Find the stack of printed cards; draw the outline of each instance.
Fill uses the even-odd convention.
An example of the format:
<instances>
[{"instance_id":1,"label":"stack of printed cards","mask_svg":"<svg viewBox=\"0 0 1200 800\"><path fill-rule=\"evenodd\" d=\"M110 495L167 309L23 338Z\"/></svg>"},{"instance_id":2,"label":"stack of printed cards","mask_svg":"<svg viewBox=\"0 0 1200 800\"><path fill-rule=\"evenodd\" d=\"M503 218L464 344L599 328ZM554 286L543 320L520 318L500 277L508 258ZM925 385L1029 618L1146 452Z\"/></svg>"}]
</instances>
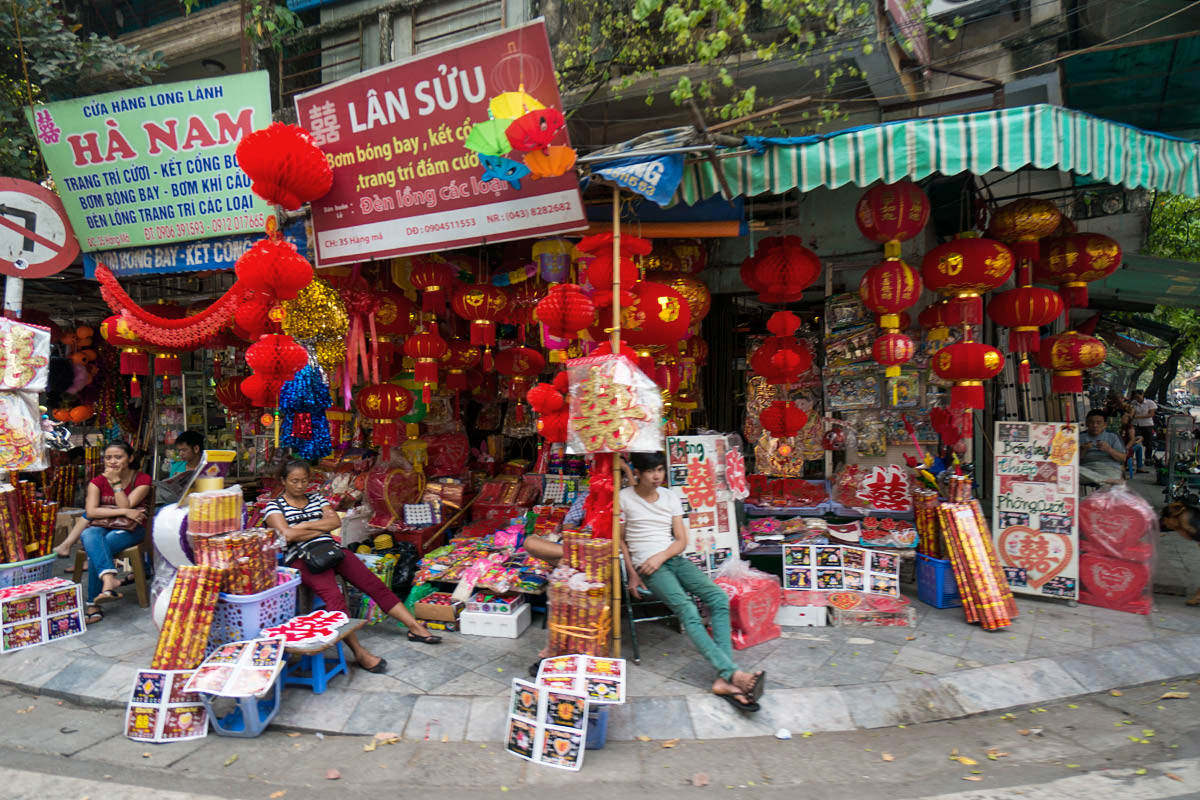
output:
<instances>
[{"instance_id":1,"label":"stack of printed cards","mask_svg":"<svg viewBox=\"0 0 1200 800\"><path fill-rule=\"evenodd\" d=\"M338 637L338 628L346 624L350 618L343 612L320 609L304 615L294 617L279 625L265 628L260 632L263 637L283 637L287 645L311 645L334 642Z\"/></svg>"},{"instance_id":2,"label":"stack of printed cards","mask_svg":"<svg viewBox=\"0 0 1200 800\"><path fill-rule=\"evenodd\" d=\"M899 597L899 557L892 553L880 552L859 547L834 545L792 544L785 543L783 549L784 588L790 590L851 590Z\"/></svg>"},{"instance_id":3,"label":"stack of printed cards","mask_svg":"<svg viewBox=\"0 0 1200 800\"><path fill-rule=\"evenodd\" d=\"M576 770L581 768L585 749L588 712L588 699L584 694L541 686L514 679L505 742L506 749L517 756L561 769Z\"/></svg>"},{"instance_id":4,"label":"stack of printed cards","mask_svg":"<svg viewBox=\"0 0 1200 800\"><path fill-rule=\"evenodd\" d=\"M126 737L137 741L160 742L178 741L206 737L208 725L207 711L197 695L185 687L193 674L192 670L163 671L159 670L139 670L127 705L125 732Z\"/></svg>"},{"instance_id":5,"label":"stack of printed cards","mask_svg":"<svg viewBox=\"0 0 1200 800\"><path fill-rule=\"evenodd\" d=\"M586 694L590 702L598 704L618 704L626 702L626 671L624 659L617 659L576 654L543 659L536 679L539 686Z\"/></svg>"},{"instance_id":6,"label":"stack of printed cards","mask_svg":"<svg viewBox=\"0 0 1200 800\"><path fill-rule=\"evenodd\" d=\"M81 586L61 578L52 578L41 581L0 589L0 623L2 630L0 641L0 653L9 652L81 634L86 630L83 614Z\"/></svg>"},{"instance_id":7,"label":"stack of printed cards","mask_svg":"<svg viewBox=\"0 0 1200 800\"><path fill-rule=\"evenodd\" d=\"M230 697L264 696L272 687L283 665L285 643L282 637L275 637L235 642L220 646L210 654L192 676L185 687L187 691Z\"/></svg>"}]
</instances>

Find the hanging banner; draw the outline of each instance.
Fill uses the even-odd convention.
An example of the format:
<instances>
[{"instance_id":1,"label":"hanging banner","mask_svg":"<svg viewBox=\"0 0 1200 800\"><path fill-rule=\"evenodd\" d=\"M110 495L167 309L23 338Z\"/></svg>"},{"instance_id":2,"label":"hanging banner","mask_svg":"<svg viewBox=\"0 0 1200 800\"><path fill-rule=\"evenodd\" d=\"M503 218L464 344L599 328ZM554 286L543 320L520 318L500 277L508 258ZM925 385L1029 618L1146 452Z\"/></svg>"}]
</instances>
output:
<instances>
[{"instance_id":1,"label":"hanging banner","mask_svg":"<svg viewBox=\"0 0 1200 800\"><path fill-rule=\"evenodd\" d=\"M86 278L94 278L96 265L102 262L117 278L155 274L186 273L233 269L237 260L258 241L263 240L263 234L256 234L165 245L156 247L134 248L85 254L83 258L84 274ZM284 239L292 243L302 254L306 252L307 240L304 223L296 220L282 229Z\"/></svg>"},{"instance_id":2,"label":"hanging banner","mask_svg":"<svg viewBox=\"0 0 1200 800\"><path fill-rule=\"evenodd\" d=\"M309 130L333 167L332 191L311 205L317 266L328 266L580 230L586 225L574 169L554 178L485 179L479 156L463 146L473 124L489 120L489 102L500 94L524 91L544 107L562 109L544 24L540 20L430 54L387 65L295 97L299 124ZM553 142L568 144L565 128Z\"/></svg>"},{"instance_id":3,"label":"hanging banner","mask_svg":"<svg viewBox=\"0 0 1200 800\"><path fill-rule=\"evenodd\" d=\"M661 206L666 206L672 199L682 179L684 160L682 155L668 155L650 159L639 158L601 163L593 168L593 174L637 193Z\"/></svg>"},{"instance_id":4,"label":"hanging banner","mask_svg":"<svg viewBox=\"0 0 1200 800\"><path fill-rule=\"evenodd\" d=\"M993 532L997 554L1013 592L1074 600L1078 598L1078 425L1069 423L996 422L994 469L996 496L993 513Z\"/></svg>"},{"instance_id":5,"label":"hanging banner","mask_svg":"<svg viewBox=\"0 0 1200 800\"><path fill-rule=\"evenodd\" d=\"M681 499L688 526L688 549L682 554L708 573L715 570L731 557L737 557L739 552L736 511L732 493L726 480L726 457L729 445L725 436L667 436L667 484Z\"/></svg>"},{"instance_id":6,"label":"hanging banner","mask_svg":"<svg viewBox=\"0 0 1200 800\"><path fill-rule=\"evenodd\" d=\"M271 206L250 191L250 180L238 167L234 153L242 137L271 123L268 73L261 71L194 81L148 86L35 106L26 113L82 251L136 247L262 230Z\"/></svg>"}]
</instances>

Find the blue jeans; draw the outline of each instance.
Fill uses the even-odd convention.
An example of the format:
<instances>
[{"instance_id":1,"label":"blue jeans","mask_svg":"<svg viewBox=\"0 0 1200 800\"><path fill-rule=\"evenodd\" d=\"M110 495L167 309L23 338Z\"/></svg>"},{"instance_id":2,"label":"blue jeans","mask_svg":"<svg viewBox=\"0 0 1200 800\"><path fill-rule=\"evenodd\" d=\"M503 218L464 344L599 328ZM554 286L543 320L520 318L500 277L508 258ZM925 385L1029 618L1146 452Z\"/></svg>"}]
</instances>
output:
<instances>
[{"instance_id":1,"label":"blue jeans","mask_svg":"<svg viewBox=\"0 0 1200 800\"><path fill-rule=\"evenodd\" d=\"M703 572L686 558L677 555L667 559L657 571L641 578L655 596L669 607L679 620L686 633L703 656L717 671L721 678L729 681L739 668L734 659L731 641L729 596ZM695 594L709 607L713 635L708 633L696 606L688 596L688 592Z\"/></svg>"},{"instance_id":2,"label":"blue jeans","mask_svg":"<svg viewBox=\"0 0 1200 800\"><path fill-rule=\"evenodd\" d=\"M140 527L132 530L109 529L99 526L90 526L81 533L81 542L89 560L87 599L90 603L102 589L101 576L107 573L115 573L114 555L141 542L145 535L144 528Z\"/></svg>"}]
</instances>

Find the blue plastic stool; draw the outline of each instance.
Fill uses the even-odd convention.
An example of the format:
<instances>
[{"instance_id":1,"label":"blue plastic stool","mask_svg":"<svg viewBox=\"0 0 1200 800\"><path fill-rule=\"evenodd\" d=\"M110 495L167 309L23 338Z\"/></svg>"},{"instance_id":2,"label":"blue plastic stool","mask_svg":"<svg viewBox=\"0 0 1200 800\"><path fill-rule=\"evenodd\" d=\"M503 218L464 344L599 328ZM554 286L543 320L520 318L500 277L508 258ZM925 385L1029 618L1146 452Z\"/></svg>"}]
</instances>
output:
<instances>
[{"instance_id":1,"label":"blue plastic stool","mask_svg":"<svg viewBox=\"0 0 1200 800\"><path fill-rule=\"evenodd\" d=\"M214 711L211 704L213 697L204 693L200 693L201 700L207 710L209 719L214 731L220 735L243 738L257 737L269 724L279 710L283 681L277 678L270 693L261 699L253 696L236 698L237 704L233 711L219 718Z\"/></svg>"},{"instance_id":2,"label":"blue plastic stool","mask_svg":"<svg viewBox=\"0 0 1200 800\"><path fill-rule=\"evenodd\" d=\"M286 685L298 685L310 687L315 695L324 692L330 679L339 674L348 674L348 667L345 660L342 642L338 641L334 646L336 653L336 658L326 658L325 651L301 655L298 661L288 664L284 672L282 682Z\"/></svg>"},{"instance_id":3,"label":"blue plastic stool","mask_svg":"<svg viewBox=\"0 0 1200 800\"><path fill-rule=\"evenodd\" d=\"M585 749L593 750L604 749L606 742L609 710L607 706L590 708L587 721Z\"/></svg>"}]
</instances>

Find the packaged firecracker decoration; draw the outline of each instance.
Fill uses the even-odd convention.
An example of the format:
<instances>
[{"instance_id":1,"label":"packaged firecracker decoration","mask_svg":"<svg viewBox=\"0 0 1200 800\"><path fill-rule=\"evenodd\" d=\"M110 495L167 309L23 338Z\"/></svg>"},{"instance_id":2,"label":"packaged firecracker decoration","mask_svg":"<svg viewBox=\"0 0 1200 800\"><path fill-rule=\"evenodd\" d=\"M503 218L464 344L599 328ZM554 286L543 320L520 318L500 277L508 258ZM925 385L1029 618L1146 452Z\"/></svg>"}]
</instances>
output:
<instances>
[{"instance_id":1,"label":"packaged firecracker decoration","mask_svg":"<svg viewBox=\"0 0 1200 800\"><path fill-rule=\"evenodd\" d=\"M909 599L904 597L896 597L852 591L830 592L826 601L832 610L832 623L837 626L862 627L913 627L916 622L916 613Z\"/></svg>"},{"instance_id":2,"label":"packaged firecracker decoration","mask_svg":"<svg viewBox=\"0 0 1200 800\"><path fill-rule=\"evenodd\" d=\"M220 586L219 571L213 567L186 565L178 568L172 587L166 616L162 625L151 668L161 670L195 668L203 661L217 603Z\"/></svg>"},{"instance_id":3,"label":"packaged firecracker decoration","mask_svg":"<svg viewBox=\"0 0 1200 800\"><path fill-rule=\"evenodd\" d=\"M51 334L49 329L0 317L0 391L42 392L47 389Z\"/></svg>"},{"instance_id":4,"label":"packaged firecracker decoration","mask_svg":"<svg viewBox=\"0 0 1200 800\"><path fill-rule=\"evenodd\" d=\"M236 595L253 595L276 586L277 578L276 570L278 553L282 550L282 542L273 530L259 528L216 534L189 534L196 563L218 569L221 575L221 591Z\"/></svg>"},{"instance_id":5,"label":"packaged firecracker decoration","mask_svg":"<svg viewBox=\"0 0 1200 800\"><path fill-rule=\"evenodd\" d=\"M736 558L730 558L713 575L714 582L724 590L730 599L730 618L732 630L732 644L735 649L744 649L780 637L781 629L774 621L783 599L783 592L778 578L751 568L749 562Z\"/></svg>"},{"instance_id":6,"label":"packaged firecracker decoration","mask_svg":"<svg viewBox=\"0 0 1200 800\"><path fill-rule=\"evenodd\" d=\"M44 434L41 424L37 393L29 391L2 391L0 395L0 471L41 471L47 466L44 442Z\"/></svg>"},{"instance_id":7,"label":"packaged firecracker decoration","mask_svg":"<svg viewBox=\"0 0 1200 800\"><path fill-rule=\"evenodd\" d=\"M665 449L661 425L662 399L658 386L629 359L621 355L601 355L572 360L566 363L570 382L568 450L575 453L632 452L658 452Z\"/></svg>"},{"instance_id":8,"label":"packaged firecracker decoration","mask_svg":"<svg viewBox=\"0 0 1200 800\"><path fill-rule=\"evenodd\" d=\"M214 534L241 530L243 526L243 494L240 484L217 491L198 492L188 495L188 534Z\"/></svg>"},{"instance_id":9,"label":"packaged firecracker decoration","mask_svg":"<svg viewBox=\"0 0 1200 800\"><path fill-rule=\"evenodd\" d=\"M1141 497L1121 485L1090 494L1079 503L1080 550L1079 561L1080 592L1079 601L1086 604L1137 614L1150 614L1153 609L1153 579L1156 563L1156 541L1159 529L1159 520L1150 505Z\"/></svg>"},{"instance_id":10,"label":"packaged firecracker decoration","mask_svg":"<svg viewBox=\"0 0 1200 800\"><path fill-rule=\"evenodd\" d=\"M548 622L550 649L556 653L578 653L601 656L608 656L608 640L611 627L611 609L607 602L608 588L606 584L589 581L585 575L561 564L551 576L547 592L549 617Z\"/></svg>"}]
</instances>

